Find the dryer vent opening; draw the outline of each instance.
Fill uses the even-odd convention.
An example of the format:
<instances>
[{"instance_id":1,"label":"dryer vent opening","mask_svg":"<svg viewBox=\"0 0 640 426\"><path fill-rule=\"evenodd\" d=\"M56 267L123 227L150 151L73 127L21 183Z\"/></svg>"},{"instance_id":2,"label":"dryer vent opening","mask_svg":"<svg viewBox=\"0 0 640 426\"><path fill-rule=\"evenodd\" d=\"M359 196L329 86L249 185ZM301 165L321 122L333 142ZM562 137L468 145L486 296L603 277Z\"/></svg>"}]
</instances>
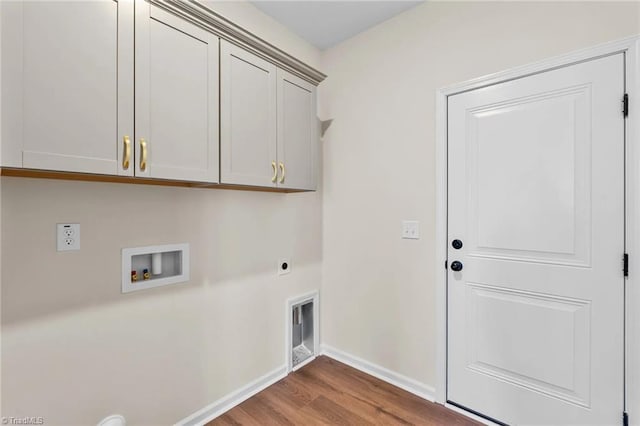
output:
<instances>
[{"instance_id":1,"label":"dryer vent opening","mask_svg":"<svg viewBox=\"0 0 640 426\"><path fill-rule=\"evenodd\" d=\"M291 351L292 367L294 368L313 357L315 353L314 340L314 335L313 300L309 300L292 306L291 314L292 328L292 344Z\"/></svg>"}]
</instances>

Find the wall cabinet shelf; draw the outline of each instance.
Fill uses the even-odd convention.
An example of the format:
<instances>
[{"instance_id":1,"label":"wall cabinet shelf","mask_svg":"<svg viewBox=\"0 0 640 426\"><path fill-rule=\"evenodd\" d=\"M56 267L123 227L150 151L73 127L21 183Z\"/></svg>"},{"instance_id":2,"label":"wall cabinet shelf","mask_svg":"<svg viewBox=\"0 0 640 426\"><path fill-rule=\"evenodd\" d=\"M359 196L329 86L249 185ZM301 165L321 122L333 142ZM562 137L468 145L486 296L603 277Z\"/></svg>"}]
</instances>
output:
<instances>
[{"instance_id":1,"label":"wall cabinet shelf","mask_svg":"<svg viewBox=\"0 0 640 426\"><path fill-rule=\"evenodd\" d=\"M316 123L315 87L325 76L276 49L196 2L166 2L139 0L102 0L91 2L1 2L0 8L2 51L2 174L20 175L14 170L21 169L33 177L44 171L66 178L93 180L89 176L119 176L147 183L154 179L170 182L186 182L193 186L218 184L286 190L313 190L316 186L319 136Z\"/></svg>"},{"instance_id":2,"label":"wall cabinet shelf","mask_svg":"<svg viewBox=\"0 0 640 426\"><path fill-rule=\"evenodd\" d=\"M125 176L82 173L61 172L37 169L13 168L5 168L0 169L0 176L11 177L45 179L80 181L91 182L101 182L161 186L185 187L210 189L236 190L281 193L288 193L303 192L306 190L300 189L291 189L272 187L264 187L233 184L220 184L163 179L157 179Z\"/></svg>"}]
</instances>

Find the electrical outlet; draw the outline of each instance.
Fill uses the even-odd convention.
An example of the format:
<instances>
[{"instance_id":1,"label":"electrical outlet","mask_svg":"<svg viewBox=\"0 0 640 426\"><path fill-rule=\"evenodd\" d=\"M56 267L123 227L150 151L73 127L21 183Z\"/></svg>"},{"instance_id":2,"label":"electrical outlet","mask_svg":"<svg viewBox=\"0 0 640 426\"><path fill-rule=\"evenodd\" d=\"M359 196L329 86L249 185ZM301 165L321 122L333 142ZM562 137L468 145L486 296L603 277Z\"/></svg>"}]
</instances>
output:
<instances>
[{"instance_id":1,"label":"electrical outlet","mask_svg":"<svg viewBox=\"0 0 640 426\"><path fill-rule=\"evenodd\" d=\"M291 264L289 260L290 259L281 259L278 264L278 275L282 275L287 274L290 272L291 268Z\"/></svg>"},{"instance_id":2,"label":"electrical outlet","mask_svg":"<svg viewBox=\"0 0 640 426\"><path fill-rule=\"evenodd\" d=\"M80 224L57 224L57 251L65 251L80 250Z\"/></svg>"},{"instance_id":3,"label":"electrical outlet","mask_svg":"<svg viewBox=\"0 0 640 426\"><path fill-rule=\"evenodd\" d=\"M419 232L419 221L403 221L402 232L402 239L420 239Z\"/></svg>"}]
</instances>

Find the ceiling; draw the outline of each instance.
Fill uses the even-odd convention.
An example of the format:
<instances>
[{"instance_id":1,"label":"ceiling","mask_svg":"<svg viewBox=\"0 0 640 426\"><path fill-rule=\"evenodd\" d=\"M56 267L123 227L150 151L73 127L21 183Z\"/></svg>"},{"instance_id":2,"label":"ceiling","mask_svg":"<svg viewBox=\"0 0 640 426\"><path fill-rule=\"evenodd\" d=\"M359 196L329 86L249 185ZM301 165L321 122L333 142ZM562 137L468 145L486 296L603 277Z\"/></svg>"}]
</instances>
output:
<instances>
[{"instance_id":1,"label":"ceiling","mask_svg":"<svg viewBox=\"0 0 640 426\"><path fill-rule=\"evenodd\" d=\"M424 1L394 0L383 0L379 1L363 0L344 1L290 0L286 1L260 0L252 0L252 4L263 12L272 17L301 37L322 50L333 46L355 35L423 2Z\"/></svg>"}]
</instances>

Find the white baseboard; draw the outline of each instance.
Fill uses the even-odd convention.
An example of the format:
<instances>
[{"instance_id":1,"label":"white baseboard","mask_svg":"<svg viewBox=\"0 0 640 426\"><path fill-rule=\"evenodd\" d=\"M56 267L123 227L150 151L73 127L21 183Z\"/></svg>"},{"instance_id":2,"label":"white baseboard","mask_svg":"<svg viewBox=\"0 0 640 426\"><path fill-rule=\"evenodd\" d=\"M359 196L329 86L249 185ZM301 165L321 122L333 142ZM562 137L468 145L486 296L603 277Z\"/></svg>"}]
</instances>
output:
<instances>
[{"instance_id":1,"label":"white baseboard","mask_svg":"<svg viewBox=\"0 0 640 426\"><path fill-rule=\"evenodd\" d=\"M237 390L221 398L200 410L177 422L175 426L196 426L203 425L243 402L249 398L275 383L283 378L287 376L287 366L283 365Z\"/></svg>"},{"instance_id":2,"label":"white baseboard","mask_svg":"<svg viewBox=\"0 0 640 426\"><path fill-rule=\"evenodd\" d=\"M200 410L177 422L174 426L199 426L203 425L243 402L268 387L287 376L287 365L283 365L235 391L223 397ZM327 345L323 344L321 348L321 354L336 360L393 385L431 402L435 402L435 389L431 386L419 382L403 375ZM444 405L450 409L487 425L495 424L464 410L449 404Z\"/></svg>"},{"instance_id":3,"label":"white baseboard","mask_svg":"<svg viewBox=\"0 0 640 426\"><path fill-rule=\"evenodd\" d=\"M360 358L323 344L321 347L322 354L343 363L377 378L407 391L431 402L435 401L435 389L431 386L419 382L415 380Z\"/></svg>"}]
</instances>

